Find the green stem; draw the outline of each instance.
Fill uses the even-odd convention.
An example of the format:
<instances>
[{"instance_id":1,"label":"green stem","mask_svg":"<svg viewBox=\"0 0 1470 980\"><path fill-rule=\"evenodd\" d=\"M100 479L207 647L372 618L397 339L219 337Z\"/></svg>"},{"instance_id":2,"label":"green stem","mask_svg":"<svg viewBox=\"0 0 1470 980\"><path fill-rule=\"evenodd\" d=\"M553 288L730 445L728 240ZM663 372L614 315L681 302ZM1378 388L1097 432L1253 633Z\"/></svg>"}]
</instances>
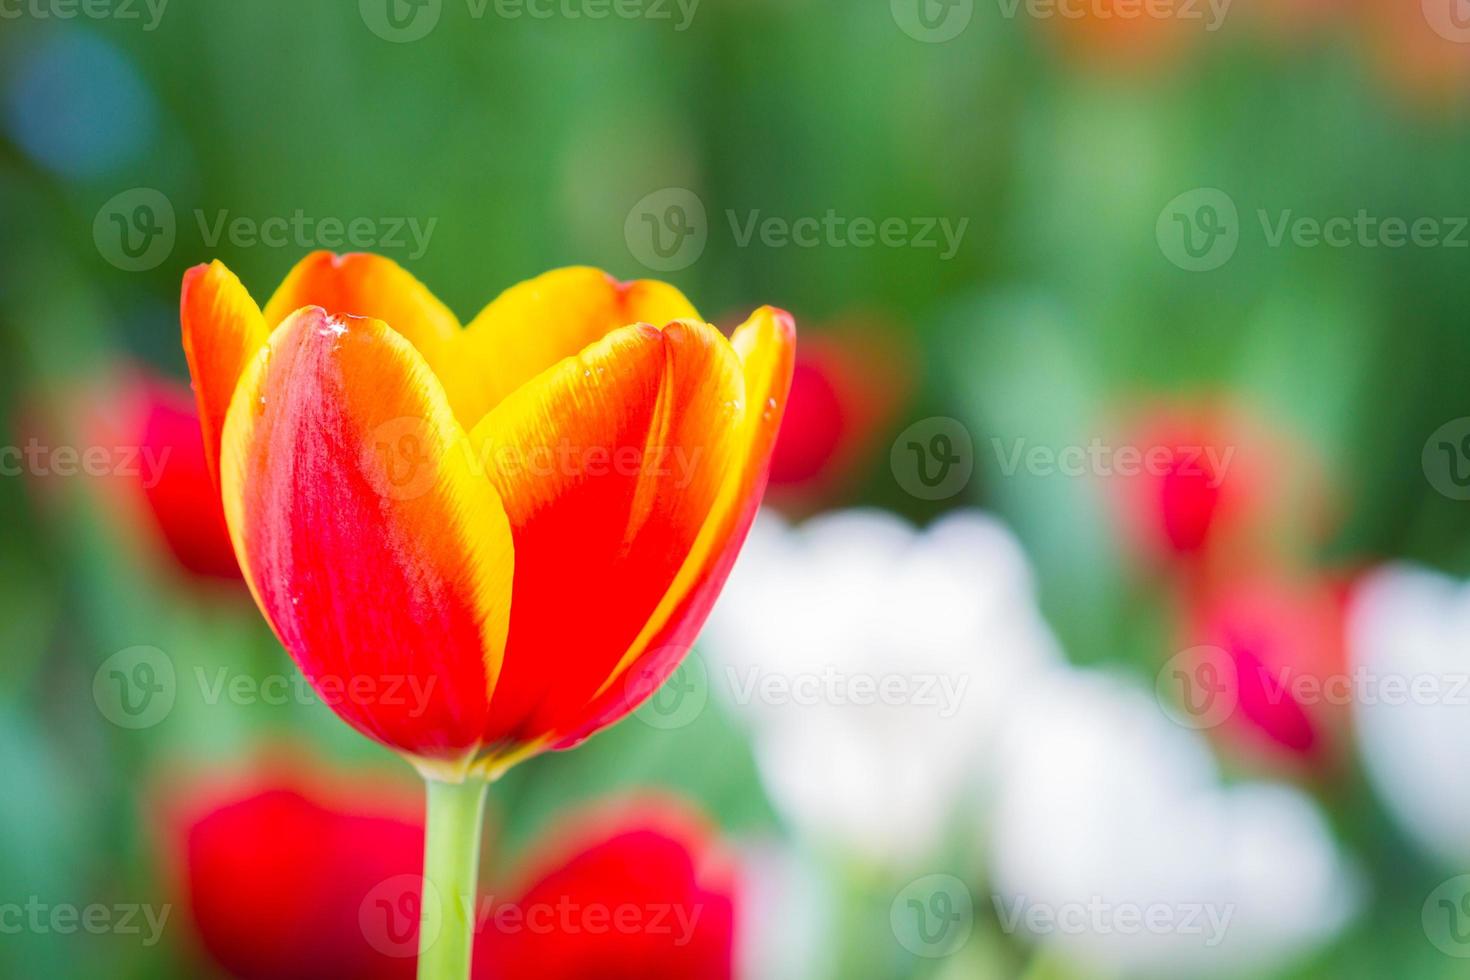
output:
<instances>
[{"instance_id":1,"label":"green stem","mask_svg":"<svg viewBox=\"0 0 1470 980\"><path fill-rule=\"evenodd\" d=\"M427 778L427 810L424 865L424 895L422 903L417 980L466 980L470 977L482 820L488 783L471 776L461 783L450 783Z\"/></svg>"}]
</instances>

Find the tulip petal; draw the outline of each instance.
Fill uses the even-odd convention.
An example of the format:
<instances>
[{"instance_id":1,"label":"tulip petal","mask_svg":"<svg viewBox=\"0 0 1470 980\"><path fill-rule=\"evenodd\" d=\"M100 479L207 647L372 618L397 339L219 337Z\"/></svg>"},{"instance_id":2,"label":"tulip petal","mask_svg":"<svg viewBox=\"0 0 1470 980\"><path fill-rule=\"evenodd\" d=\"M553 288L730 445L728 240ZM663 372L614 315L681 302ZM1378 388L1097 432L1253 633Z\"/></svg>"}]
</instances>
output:
<instances>
[{"instance_id":1,"label":"tulip petal","mask_svg":"<svg viewBox=\"0 0 1470 980\"><path fill-rule=\"evenodd\" d=\"M335 316L313 306L296 312L273 332L267 350L248 368L230 408L223 444L222 489L227 521L248 582L274 630L325 700L358 729L394 748L454 766L465 764L478 748L505 643L514 558L509 525L495 490L478 472L438 381L415 349L380 320Z\"/></svg>"},{"instance_id":2,"label":"tulip petal","mask_svg":"<svg viewBox=\"0 0 1470 980\"><path fill-rule=\"evenodd\" d=\"M264 307L265 321L273 328L301 306L320 306L332 314L368 317L382 321L414 346L442 381L453 371L453 348L461 331L458 319L426 286L392 259L369 253L337 254L319 250L305 257L293 268Z\"/></svg>"},{"instance_id":3,"label":"tulip petal","mask_svg":"<svg viewBox=\"0 0 1470 980\"><path fill-rule=\"evenodd\" d=\"M733 335L730 342L741 362L744 385L743 411L736 431L735 464L727 467L719 494L686 560L647 623L591 700L578 711L561 719L552 735L555 749L570 748L630 712L657 686L642 678L665 679L691 647L724 583L758 508L791 382L795 345L795 326L789 313L770 307L758 309Z\"/></svg>"},{"instance_id":4,"label":"tulip petal","mask_svg":"<svg viewBox=\"0 0 1470 980\"><path fill-rule=\"evenodd\" d=\"M511 517L517 552L516 579L504 670L492 704L491 731L508 745L551 730L553 718L585 706L632 643L684 562L720 491L735 450L744 384L736 354L722 335L706 324L680 321L661 331L644 324L621 328L527 384L495 408L471 434Z\"/></svg>"},{"instance_id":5,"label":"tulip petal","mask_svg":"<svg viewBox=\"0 0 1470 980\"><path fill-rule=\"evenodd\" d=\"M700 319L692 304L675 287L651 279L622 283L595 267L568 267L546 273L505 290L466 327L456 406L459 417L471 426L519 387L566 357L573 356L617 328L640 322L662 325L679 319Z\"/></svg>"},{"instance_id":6,"label":"tulip petal","mask_svg":"<svg viewBox=\"0 0 1470 980\"><path fill-rule=\"evenodd\" d=\"M183 345L193 381L209 472L217 483L219 477L221 436L227 412L238 381L247 364L266 343L269 332L261 312L240 280L218 260L191 268L184 276L181 300L181 321Z\"/></svg>"}]
</instances>

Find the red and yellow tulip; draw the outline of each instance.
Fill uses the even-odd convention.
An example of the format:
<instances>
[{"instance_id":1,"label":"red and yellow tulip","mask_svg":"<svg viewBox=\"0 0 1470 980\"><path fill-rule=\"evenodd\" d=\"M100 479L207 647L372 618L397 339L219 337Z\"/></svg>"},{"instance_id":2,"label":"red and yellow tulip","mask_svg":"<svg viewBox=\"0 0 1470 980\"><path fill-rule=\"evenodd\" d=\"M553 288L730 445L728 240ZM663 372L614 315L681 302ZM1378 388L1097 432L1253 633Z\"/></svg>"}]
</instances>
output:
<instances>
[{"instance_id":1,"label":"red and yellow tulip","mask_svg":"<svg viewBox=\"0 0 1470 980\"><path fill-rule=\"evenodd\" d=\"M407 755L428 775L453 782L470 775L490 776L538 751L569 747L628 713L689 648L730 568L760 498L792 371L794 328L788 313L765 306L727 338L702 320L677 288L654 281L621 283L590 267L555 270L506 290L466 326L407 271L380 256L315 253L296 267L262 308L220 262L193 268L184 279L180 318L210 464L217 478L230 535L246 581L281 642L340 715L360 731Z\"/></svg>"}]
</instances>

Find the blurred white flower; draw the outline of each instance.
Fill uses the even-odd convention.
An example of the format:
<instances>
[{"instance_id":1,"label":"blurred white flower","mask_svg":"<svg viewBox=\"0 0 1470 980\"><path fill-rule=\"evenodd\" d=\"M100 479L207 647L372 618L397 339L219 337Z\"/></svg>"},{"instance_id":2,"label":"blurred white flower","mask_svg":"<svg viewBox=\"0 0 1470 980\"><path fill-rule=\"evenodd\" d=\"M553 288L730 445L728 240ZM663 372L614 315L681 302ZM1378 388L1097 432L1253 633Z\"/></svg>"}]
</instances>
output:
<instances>
[{"instance_id":1,"label":"blurred white flower","mask_svg":"<svg viewBox=\"0 0 1470 980\"><path fill-rule=\"evenodd\" d=\"M1016 540L992 518L973 511L948 516L922 532L885 511L857 510L822 516L792 529L769 511L761 514L703 637L712 685L749 723L764 782L778 810L811 840L889 867L911 867L939 848L971 784L975 761L992 757L994 741L1027 679L1060 660L1052 638L1037 612L1030 570Z\"/></svg>"},{"instance_id":2,"label":"blurred white flower","mask_svg":"<svg viewBox=\"0 0 1470 980\"><path fill-rule=\"evenodd\" d=\"M1362 581L1351 599L1348 624L1348 648L1358 693L1354 703L1355 721L1366 771L1384 805L1427 852L1458 869L1470 862L1470 773L1465 760L1470 751L1470 585L1424 569L1402 565L1383 568Z\"/></svg>"},{"instance_id":3,"label":"blurred white flower","mask_svg":"<svg viewBox=\"0 0 1470 980\"><path fill-rule=\"evenodd\" d=\"M1003 928L1052 946L1100 975L1151 976L1241 975L1282 962L1328 938L1346 922L1356 905L1356 880L1313 803L1296 789L1259 782L1223 787L1208 746L1199 734L1171 723L1143 687L1100 672L1058 670L1019 707L1003 741L993 820L986 832L995 912Z\"/></svg>"}]
</instances>

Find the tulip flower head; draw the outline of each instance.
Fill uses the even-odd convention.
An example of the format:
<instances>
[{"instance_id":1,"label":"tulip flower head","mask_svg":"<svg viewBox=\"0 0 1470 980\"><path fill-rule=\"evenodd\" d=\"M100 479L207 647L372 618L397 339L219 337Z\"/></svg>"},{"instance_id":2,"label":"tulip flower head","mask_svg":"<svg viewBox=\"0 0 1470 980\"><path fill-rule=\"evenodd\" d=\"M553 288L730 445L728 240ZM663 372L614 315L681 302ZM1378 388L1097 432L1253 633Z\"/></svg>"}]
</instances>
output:
<instances>
[{"instance_id":1,"label":"tulip flower head","mask_svg":"<svg viewBox=\"0 0 1470 980\"><path fill-rule=\"evenodd\" d=\"M235 551L252 592L285 648L345 720L443 780L489 775L542 750L570 747L629 712L690 646L728 572L758 504L790 380L795 331L787 313L762 307L727 340L673 287L652 281L621 283L592 268L559 269L509 289L465 326L402 267L377 256L316 253L301 261L262 309L223 264L200 265L185 276L181 309L184 345ZM426 700L401 696L412 685L430 691Z\"/></svg>"}]
</instances>

